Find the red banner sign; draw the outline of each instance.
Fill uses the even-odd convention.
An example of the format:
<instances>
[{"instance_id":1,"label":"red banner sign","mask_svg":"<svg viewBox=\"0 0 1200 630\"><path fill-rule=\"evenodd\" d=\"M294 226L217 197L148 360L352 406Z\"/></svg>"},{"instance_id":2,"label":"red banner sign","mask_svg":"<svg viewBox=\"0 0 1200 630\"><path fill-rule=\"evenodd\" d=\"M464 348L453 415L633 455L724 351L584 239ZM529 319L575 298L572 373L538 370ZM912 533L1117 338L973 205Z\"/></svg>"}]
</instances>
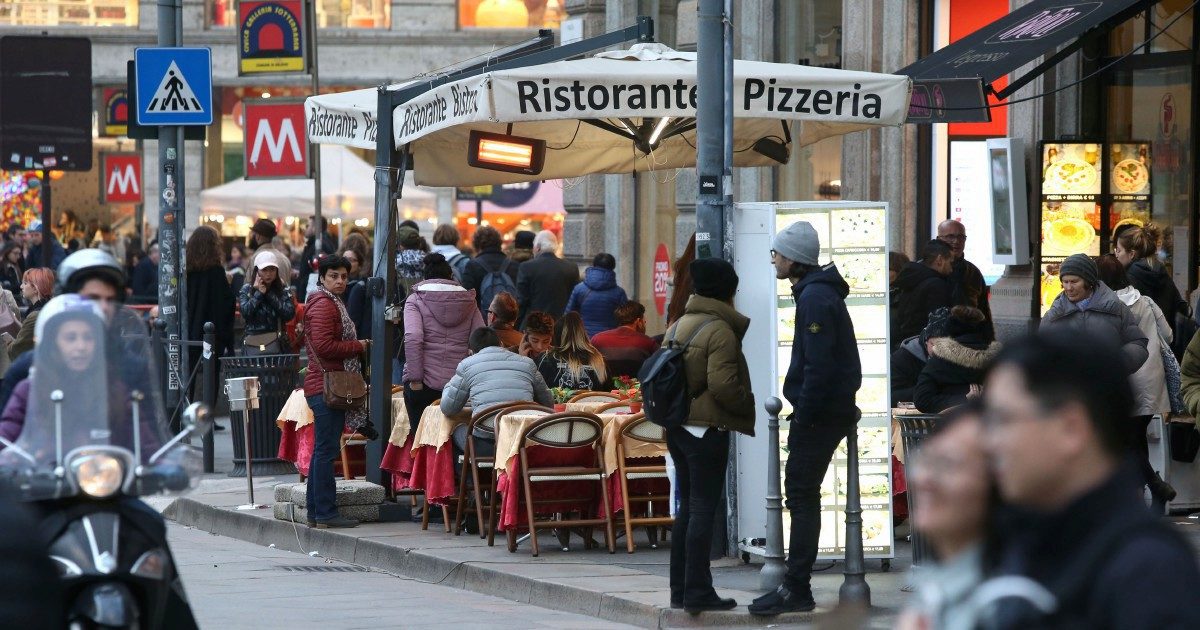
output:
<instances>
[{"instance_id":1,"label":"red banner sign","mask_svg":"<svg viewBox=\"0 0 1200 630\"><path fill-rule=\"evenodd\" d=\"M101 202L109 204L137 204L143 201L142 155L138 153L101 153L102 172L101 189Z\"/></svg>"},{"instance_id":2,"label":"red banner sign","mask_svg":"<svg viewBox=\"0 0 1200 630\"><path fill-rule=\"evenodd\" d=\"M670 275L670 260L668 251L665 244L660 243L657 249L654 261L653 274L653 287L655 306L659 316L664 316Z\"/></svg>"},{"instance_id":3,"label":"red banner sign","mask_svg":"<svg viewBox=\"0 0 1200 630\"><path fill-rule=\"evenodd\" d=\"M245 139L244 145L245 175L246 179L265 178L309 178L308 149L305 131L305 116L302 102L271 101L244 101Z\"/></svg>"}]
</instances>

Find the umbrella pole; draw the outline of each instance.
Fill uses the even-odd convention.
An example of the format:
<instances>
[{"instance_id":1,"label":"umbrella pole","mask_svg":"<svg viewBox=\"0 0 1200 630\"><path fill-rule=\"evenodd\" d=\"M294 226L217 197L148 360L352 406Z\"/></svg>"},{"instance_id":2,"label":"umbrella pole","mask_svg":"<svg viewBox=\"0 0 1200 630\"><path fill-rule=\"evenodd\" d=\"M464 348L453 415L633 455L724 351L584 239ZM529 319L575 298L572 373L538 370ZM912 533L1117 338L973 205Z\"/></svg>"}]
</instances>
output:
<instances>
[{"instance_id":1,"label":"umbrella pole","mask_svg":"<svg viewBox=\"0 0 1200 630\"><path fill-rule=\"evenodd\" d=\"M321 143L310 143L311 169L314 185L314 227L315 241L314 256L320 257L322 250L322 242L325 229L322 222L321 149ZM311 90L314 97L319 95L319 72L317 34L315 7L316 0L305 3L307 14L306 19L310 27L308 40L309 46L310 70L312 81L312 86ZM310 264L311 261L303 261L303 264Z\"/></svg>"}]
</instances>

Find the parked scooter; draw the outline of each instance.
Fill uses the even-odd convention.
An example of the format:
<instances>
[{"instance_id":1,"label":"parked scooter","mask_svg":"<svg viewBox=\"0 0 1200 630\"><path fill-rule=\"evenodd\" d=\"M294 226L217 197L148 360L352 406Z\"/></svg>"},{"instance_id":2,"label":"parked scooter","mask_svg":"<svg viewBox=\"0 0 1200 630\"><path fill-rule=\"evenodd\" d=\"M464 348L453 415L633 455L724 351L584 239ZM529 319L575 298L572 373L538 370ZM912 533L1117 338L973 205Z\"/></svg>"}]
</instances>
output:
<instances>
[{"instance_id":1,"label":"parked scooter","mask_svg":"<svg viewBox=\"0 0 1200 630\"><path fill-rule=\"evenodd\" d=\"M61 579L64 602L53 612L65 614L62 625L71 628L192 628L196 626L168 545L163 517L137 497L186 491L199 479L201 467L197 449L184 443L186 438L197 441L213 427L208 409L196 402L182 414L182 431L170 438L159 393L160 383L145 324L129 309L108 313L94 303L70 300L66 307L41 314L33 374L13 396L25 395L25 421L15 442L0 436L0 476L40 517L39 527ZM16 421L7 413L0 425Z\"/></svg>"}]
</instances>

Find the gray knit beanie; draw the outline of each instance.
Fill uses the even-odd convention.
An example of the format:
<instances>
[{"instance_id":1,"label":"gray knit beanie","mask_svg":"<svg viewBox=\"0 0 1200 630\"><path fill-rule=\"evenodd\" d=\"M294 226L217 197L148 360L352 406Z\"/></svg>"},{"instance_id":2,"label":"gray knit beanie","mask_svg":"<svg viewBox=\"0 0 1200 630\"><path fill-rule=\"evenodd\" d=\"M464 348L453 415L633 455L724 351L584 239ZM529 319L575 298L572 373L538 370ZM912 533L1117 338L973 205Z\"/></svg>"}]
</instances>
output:
<instances>
[{"instance_id":1,"label":"gray knit beanie","mask_svg":"<svg viewBox=\"0 0 1200 630\"><path fill-rule=\"evenodd\" d=\"M1076 254L1069 257L1062 262L1060 268L1059 276L1073 275L1078 277L1091 287L1097 287L1099 274L1098 268L1094 260L1089 256L1085 254Z\"/></svg>"},{"instance_id":2,"label":"gray knit beanie","mask_svg":"<svg viewBox=\"0 0 1200 630\"><path fill-rule=\"evenodd\" d=\"M817 232L809 222L800 221L790 225L774 237L772 247L778 254L794 262L807 265L819 265L818 260L820 245Z\"/></svg>"}]
</instances>

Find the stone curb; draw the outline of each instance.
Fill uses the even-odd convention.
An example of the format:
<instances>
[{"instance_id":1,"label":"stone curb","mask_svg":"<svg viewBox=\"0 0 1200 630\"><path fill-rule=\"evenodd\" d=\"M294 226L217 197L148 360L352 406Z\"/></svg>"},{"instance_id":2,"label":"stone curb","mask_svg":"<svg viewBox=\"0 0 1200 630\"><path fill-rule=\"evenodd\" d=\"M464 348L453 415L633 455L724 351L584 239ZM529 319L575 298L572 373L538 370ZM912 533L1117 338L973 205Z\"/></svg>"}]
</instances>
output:
<instances>
[{"instance_id":1,"label":"stone curb","mask_svg":"<svg viewBox=\"0 0 1200 630\"><path fill-rule=\"evenodd\" d=\"M744 607L729 612L710 612L695 616L638 599L639 592L607 593L563 583L563 578L539 579L511 573L481 563L459 562L422 551L410 550L329 530L310 529L303 523L293 524L205 504L188 498L178 498L163 511L164 516L179 523L218 535L301 553L319 549L322 556L373 568L429 583L443 585L560 611L577 613L645 628L788 626L813 622L815 613L795 613L760 619L746 613ZM497 561L497 565L516 564Z\"/></svg>"}]
</instances>

